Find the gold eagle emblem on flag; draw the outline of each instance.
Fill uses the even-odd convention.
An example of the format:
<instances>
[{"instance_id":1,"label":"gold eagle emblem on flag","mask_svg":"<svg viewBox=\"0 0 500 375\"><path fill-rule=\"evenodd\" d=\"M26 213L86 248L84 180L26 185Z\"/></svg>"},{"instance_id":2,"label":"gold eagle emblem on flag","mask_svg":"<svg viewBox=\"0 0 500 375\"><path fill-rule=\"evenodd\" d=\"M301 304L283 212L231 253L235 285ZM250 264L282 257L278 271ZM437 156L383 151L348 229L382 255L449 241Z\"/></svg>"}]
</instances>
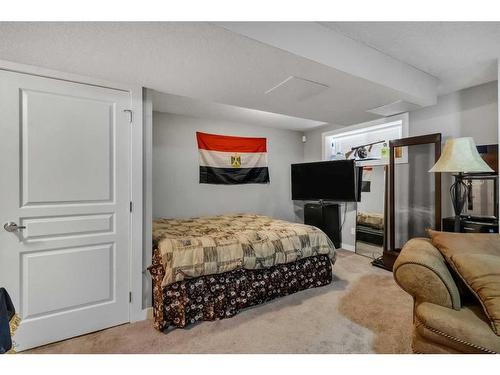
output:
<instances>
[{"instance_id":1,"label":"gold eagle emblem on flag","mask_svg":"<svg viewBox=\"0 0 500 375\"><path fill-rule=\"evenodd\" d=\"M199 169L200 183L233 185L235 184L270 183L267 159L267 139L262 137L242 137L221 135L196 132L196 137L198 145L199 159Z\"/></svg>"},{"instance_id":2,"label":"gold eagle emblem on flag","mask_svg":"<svg viewBox=\"0 0 500 375\"><path fill-rule=\"evenodd\" d=\"M231 156L231 166L235 168L240 168L241 166L241 156L236 154Z\"/></svg>"}]
</instances>

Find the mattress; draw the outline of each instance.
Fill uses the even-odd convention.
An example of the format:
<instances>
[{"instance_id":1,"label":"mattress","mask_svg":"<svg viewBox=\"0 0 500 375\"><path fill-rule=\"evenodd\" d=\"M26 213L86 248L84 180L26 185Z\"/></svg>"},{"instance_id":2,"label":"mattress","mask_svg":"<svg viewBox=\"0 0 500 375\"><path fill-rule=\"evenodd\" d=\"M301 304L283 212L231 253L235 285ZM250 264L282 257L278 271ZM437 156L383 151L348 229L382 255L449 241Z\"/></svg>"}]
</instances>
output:
<instances>
[{"instance_id":1,"label":"mattress","mask_svg":"<svg viewBox=\"0 0 500 375\"><path fill-rule=\"evenodd\" d=\"M218 274L241 268L252 270L269 268L275 265L289 263L312 256L327 255L333 264L335 260L335 249L331 240L318 228L307 225L279 220L264 216L251 214L241 214L185 219L153 219L153 246L158 249L165 274L161 285L166 286L176 282L205 275Z\"/></svg>"},{"instance_id":2,"label":"mattress","mask_svg":"<svg viewBox=\"0 0 500 375\"><path fill-rule=\"evenodd\" d=\"M357 217L357 224L376 229L383 229L384 227L384 215L379 213L363 212L358 212Z\"/></svg>"}]
</instances>

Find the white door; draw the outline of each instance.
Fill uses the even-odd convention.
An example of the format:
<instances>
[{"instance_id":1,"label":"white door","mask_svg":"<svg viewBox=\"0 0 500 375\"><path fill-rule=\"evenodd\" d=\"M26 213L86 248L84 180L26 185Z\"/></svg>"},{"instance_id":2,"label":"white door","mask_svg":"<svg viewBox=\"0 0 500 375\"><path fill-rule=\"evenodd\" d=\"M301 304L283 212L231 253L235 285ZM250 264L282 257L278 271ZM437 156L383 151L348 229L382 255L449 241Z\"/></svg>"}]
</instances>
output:
<instances>
[{"instance_id":1,"label":"white door","mask_svg":"<svg viewBox=\"0 0 500 375\"><path fill-rule=\"evenodd\" d=\"M7 289L22 320L21 326L14 336L18 351L98 330L129 321L129 241L130 223L129 203L130 199L129 168L130 131L129 116L124 110L130 107L130 96L128 92L0 70L0 285Z\"/></svg>"}]
</instances>

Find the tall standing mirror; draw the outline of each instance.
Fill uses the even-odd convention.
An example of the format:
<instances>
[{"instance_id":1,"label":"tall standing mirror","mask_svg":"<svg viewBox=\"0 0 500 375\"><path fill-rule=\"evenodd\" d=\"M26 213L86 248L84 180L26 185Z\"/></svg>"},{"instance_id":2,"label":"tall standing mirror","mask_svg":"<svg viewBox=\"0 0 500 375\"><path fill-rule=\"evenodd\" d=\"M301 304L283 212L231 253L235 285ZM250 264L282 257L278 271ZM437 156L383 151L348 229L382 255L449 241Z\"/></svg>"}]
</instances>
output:
<instances>
[{"instance_id":1,"label":"tall standing mirror","mask_svg":"<svg viewBox=\"0 0 500 375\"><path fill-rule=\"evenodd\" d=\"M374 259L381 257L383 253L385 238L385 225L386 177L387 165L374 165L372 166L363 166L362 190L361 201L357 203L356 234L355 253Z\"/></svg>"},{"instance_id":2,"label":"tall standing mirror","mask_svg":"<svg viewBox=\"0 0 500 375\"><path fill-rule=\"evenodd\" d=\"M389 183L387 188L389 195L388 203L389 211L386 217L388 221L387 241L381 261L373 264L391 271L402 246L411 238L425 236L428 228L441 230L441 177L440 173L429 174L429 170L439 158L441 153L441 133L435 133L426 135L398 139L389 142ZM403 147L407 147L408 160L407 164L396 163L397 151Z\"/></svg>"}]
</instances>

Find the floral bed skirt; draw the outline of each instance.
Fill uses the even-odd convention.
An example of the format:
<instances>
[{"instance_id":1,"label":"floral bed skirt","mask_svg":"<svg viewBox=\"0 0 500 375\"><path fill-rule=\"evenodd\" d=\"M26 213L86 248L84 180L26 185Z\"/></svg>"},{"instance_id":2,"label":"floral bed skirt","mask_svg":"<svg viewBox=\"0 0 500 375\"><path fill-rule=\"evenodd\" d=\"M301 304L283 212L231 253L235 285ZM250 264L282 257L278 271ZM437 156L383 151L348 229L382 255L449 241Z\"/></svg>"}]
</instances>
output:
<instances>
[{"instance_id":1,"label":"floral bed skirt","mask_svg":"<svg viewBox=\"0 0 500 375\"><path fill-rule=\"evenodd\" d=\"M149 268L153 281L153 305L154 327L161 331L171 326L181 328L202 320L217 320L231 317L235 315L242 309L310 288L328 285L332 280L332 266L328 255L319 255L306 258L291 263L281 264L265 269L254 270L238 269L220 274L202 276L192 279L180 281L164 287L160 286L164 276L164 272L159 252L156 248L153 253L153 264Z\"/></svg>"}]
</instances>

